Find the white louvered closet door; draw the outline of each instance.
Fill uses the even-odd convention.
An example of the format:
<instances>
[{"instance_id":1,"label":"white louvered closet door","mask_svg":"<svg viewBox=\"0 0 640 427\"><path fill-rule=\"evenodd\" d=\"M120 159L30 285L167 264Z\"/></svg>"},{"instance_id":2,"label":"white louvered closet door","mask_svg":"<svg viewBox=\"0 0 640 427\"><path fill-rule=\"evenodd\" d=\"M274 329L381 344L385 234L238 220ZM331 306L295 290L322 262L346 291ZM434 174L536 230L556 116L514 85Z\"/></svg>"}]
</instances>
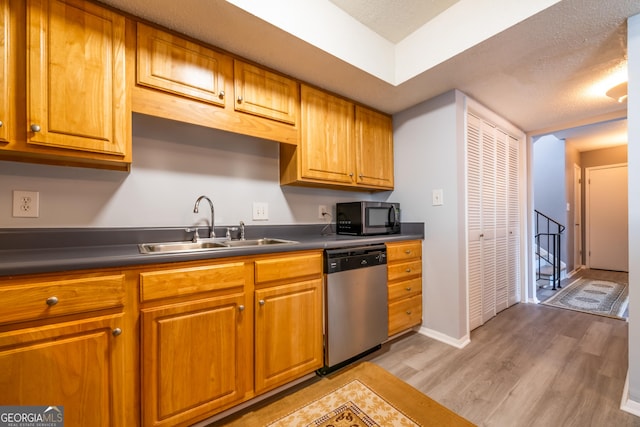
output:
<instances>
[{"instance_id":1,"label":"white louvered closet door","mask_svg":"<svg viewBox=\"0 0 640 427\"><path fill-rule=\"evenodd\" d=\"M495 128L482 120L481 133L482 148L481 179L481 197L482 229L481 236L482 258L483 318L483 323L496 315L496 235L496 145Z\"/></svg>"},{"instance_id":2,"label":"white louvered closet door","mask_svg":"<svg viewBox=\"0 0 640 427\"><path fill-rule=\"evenodd\" d=\"M510 306L520 301L520 213L519 166L519 140L510 136L508 138L508 243L508 305Z\"/></svg>"},{"instance_id":3,"label":"white louvered closet door","mask_svg":"<svg viewBox=\"0 0 640 427\"><path fill-rule=\"evenodd\" d=\"M469 325L470 331L485 323L499 312L519 301L519 239L518 158L518 141L493 125L470 113L467 117L467 200L469 307Z\"/></svg>"},{"instance_id":4,"label":"white louvered closet door","mask_svg":"<svg viewBox=\"0 0 640 427\"><path fill-rule=\"evenodd\" d=\"M508 308L508 206L508 175L509 171L508 166L508 140L509 136L501 130L496 129L496 159L495 190L496 188L495 223L496 234L495 241L496 248L495 257L495 271L496 313Z\"/></svg>"},{"instance_id":5,"label":"white louvered closet door","mask_svg":"<svg viewBox=\"0 0 640 427\"><path fill-rule=\"evenodd\" d=\"M480 238L482 230L481 199L481 152L480 131L481 123L479 118L469 114L467 119L467 213L468 235L468 278L469 300L469 322L471 330L483 324L482 285L482 252Z\"/></svg>"}]
</instances>

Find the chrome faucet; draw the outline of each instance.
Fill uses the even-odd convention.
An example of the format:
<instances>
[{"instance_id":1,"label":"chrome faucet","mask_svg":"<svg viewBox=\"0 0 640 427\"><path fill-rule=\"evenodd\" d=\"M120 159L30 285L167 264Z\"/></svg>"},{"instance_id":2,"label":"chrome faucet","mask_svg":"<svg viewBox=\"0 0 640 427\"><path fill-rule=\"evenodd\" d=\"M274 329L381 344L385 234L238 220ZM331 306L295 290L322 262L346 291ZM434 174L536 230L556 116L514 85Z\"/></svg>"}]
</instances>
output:
<instances>
[{"instance_id":1,"label":"chrome faucet","mask_svg":"<svg viewBox=\"0 0 640 427\"><path fill-rule=\"evenodd\" d=\"M195 205L193 211L194 213L198 213L198 208L201 200L204 199L209 203L211 211L210 233L208 237L212 238L216 237L214 229L214 216L215 218L214 210L214 206L212 201L206 196L202 195L196 200ZM193 239L194 242L197 242L199 237L197 227L196 228Z\"/></svg>"},{"instance_id":2,"label":"chrome faucet","mask_svg":"<svg viewBox=\"0 0 640 427\"><path fill-rule=\"evenodd\" d=\"M245 223L242 221L240 221L240 240L245 240Z\"/></svg>"}]
</instances>

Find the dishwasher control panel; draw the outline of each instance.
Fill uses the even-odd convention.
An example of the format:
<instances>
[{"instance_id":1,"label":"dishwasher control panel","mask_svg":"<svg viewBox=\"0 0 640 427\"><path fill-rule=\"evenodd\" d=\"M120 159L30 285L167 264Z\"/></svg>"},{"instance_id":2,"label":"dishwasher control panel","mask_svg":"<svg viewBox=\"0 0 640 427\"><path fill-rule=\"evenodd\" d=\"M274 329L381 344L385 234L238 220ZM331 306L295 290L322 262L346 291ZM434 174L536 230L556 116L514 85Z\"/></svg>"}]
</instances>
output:
<instances>
[{"instance_id":1,"label":"dishwasher control panel","mask_svg":"<svg viewBox=\"0 0 640 427\"><path fill-rule=\"evenodd\" d=\"M384 245L372 245L368 246L363 246L347 248L331 249L325 251L325 273L330 274L338 272L386 264L387 263L386 248Z\"/></svg>"}]
</instances>

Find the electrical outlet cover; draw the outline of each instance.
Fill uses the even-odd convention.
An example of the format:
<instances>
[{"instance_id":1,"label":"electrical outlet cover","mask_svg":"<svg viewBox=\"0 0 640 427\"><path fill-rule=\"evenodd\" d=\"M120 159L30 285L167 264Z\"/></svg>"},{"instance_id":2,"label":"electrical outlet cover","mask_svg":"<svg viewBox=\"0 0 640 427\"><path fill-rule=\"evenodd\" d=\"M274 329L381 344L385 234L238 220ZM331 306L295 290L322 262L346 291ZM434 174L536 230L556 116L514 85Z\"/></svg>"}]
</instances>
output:
<instances>
[{"instance_id":1,"label":"electrical outlet cover","mask_svg":"<svg viewBox=\"0 0 640 427\"><path fill-rule=\"evenodd\" d=\"M14 190L13 193L13 217L18 217L35 218L39 217L39 192Z\"/></svg>"}]
</instances>

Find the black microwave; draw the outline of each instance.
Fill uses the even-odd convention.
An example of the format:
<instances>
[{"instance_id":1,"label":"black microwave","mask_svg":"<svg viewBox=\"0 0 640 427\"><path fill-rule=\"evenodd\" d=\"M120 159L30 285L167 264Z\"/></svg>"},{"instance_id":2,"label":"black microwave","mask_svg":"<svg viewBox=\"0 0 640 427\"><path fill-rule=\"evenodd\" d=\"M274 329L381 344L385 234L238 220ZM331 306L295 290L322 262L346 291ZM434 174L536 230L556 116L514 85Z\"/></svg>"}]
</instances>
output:
<instances>
[{"instance_id":1,"label":"black microwave","mask_svg":"<svg viewBox=\"0 0 640 427\"><path fill-rule=\"evenodd\" d=\"M336 230L337 234L358 235L392 234L400 233L400 208L399 203L380 202L368 201L363 201L359 202L336 203Z\"/></svg>"}]
</instances>

